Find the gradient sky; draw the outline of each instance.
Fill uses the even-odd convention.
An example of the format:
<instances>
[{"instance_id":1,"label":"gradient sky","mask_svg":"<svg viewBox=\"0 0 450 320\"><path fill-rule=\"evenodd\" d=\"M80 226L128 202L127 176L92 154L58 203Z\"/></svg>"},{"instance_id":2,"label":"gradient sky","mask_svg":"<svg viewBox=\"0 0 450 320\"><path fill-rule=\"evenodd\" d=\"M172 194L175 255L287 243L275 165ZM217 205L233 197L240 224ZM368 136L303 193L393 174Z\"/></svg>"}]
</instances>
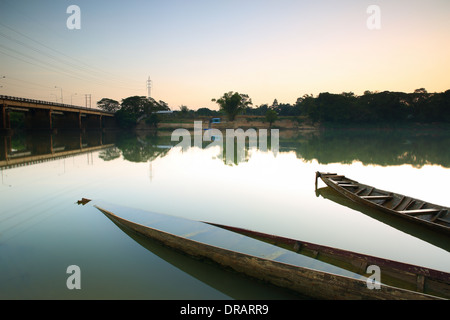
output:
<instances>
[{"instance_id":1,"label":"gradient sky","mask_svg":"<svg viewBox=\"0 0 450 320\"><path fill-rule=\"evenodd\" d=\"M357 0L328 1L278 0L165 0L158 1L48 0L31 1L12 0L0 0L0 78L0 94L11 95L46 100L60 99L62 87L64 103L85 104L85 94L92 94L92 104L104 97L120 100L129 96L147 94L146 81L149 75L153 82L152 97L167 102L174 111L183 104L194 110L201 107L218 108L211 98L218 98L229 90L248 94L256 105L271 103L276 99L282 103L295 103L296 99L306 94L353 92L359 95L366 91L396 91L411 92L418 88L425 88L430 92L440 92L450 89L450 0L411 1ZM67 6L77 4L81 10L81 30L69 30L65 24L70 15L66 13ZM368 30L366 23L368 18L367 7L374 4L381 8L381 30Z\"/></svg>"}]
</instances>

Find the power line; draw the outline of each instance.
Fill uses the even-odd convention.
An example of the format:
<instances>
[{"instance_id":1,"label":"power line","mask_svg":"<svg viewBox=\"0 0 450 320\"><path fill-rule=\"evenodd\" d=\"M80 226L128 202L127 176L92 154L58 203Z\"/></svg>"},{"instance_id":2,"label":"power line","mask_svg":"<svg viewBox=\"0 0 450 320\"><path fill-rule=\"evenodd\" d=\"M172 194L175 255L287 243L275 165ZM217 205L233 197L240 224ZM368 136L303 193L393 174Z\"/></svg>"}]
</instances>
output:
<instances>
[{"instance_id":1,"label":"power line","mask_svg":"<svg viewBox=\"0 0 450 320\"><path fill-rule=\"evenodd\" d=\"M8 50L15 53L15 55L8 54L1 50L0 49L0 53L1 53L10 57L21 61L44 69L47 71L52 71L81 81L85 81L94 83L98 85L108 87L108 88L115 87L123 89L134 90L138 90L134 88L126 88L122 86L114 85L109 84L95 79L89 79L85 78L81 75L76 74L73 72L64 68L59 67L57 68L51 64L13 49L0 44L0 48ZM35 63L19 58L17 55L23 56L38 63Z\"/></svg>"},{"instance_id":2,"label":"power line","mask_svg":"<svg viewBox=\"0 0 450 320\"><path fill-rule=\"evenodd\" d=\"M74 61L81 64L90 69L91 72L99 72L104 74L105 75L112 76L116 77L118 75L115 75L107 71L102 70L94 66L91 66L82 61L68 55L62 52L48 46L14 29L0 22L0 25L12 31L33 42L60 55L61 55ZM125 83L125 81L121 79L118 79L114 81L119 81ZM131 79L130 79L132 81L136 81ZM57 59L60 60L62 59Z\"/></svg>"},{"instance_id":3,"label":"power line","mask_svg":"<svg viewBox=\"0 0 450 320\"><path fill-rule=\"evenodd\" d=\"M29 84L33 86L37 86L46 89L54 89L53 87L45 86L44 85L33 82L28 81L15 78L8 75L9 76L4 78L7 80L11 80L15 81L22 82Z\"/></svg>"},{"instance_id":4,"label":"power line","mask_svg":"<svg viewBox=\"0 0 450 320\"><path fill-rule=\"evenodd\" d=\"M79 80L84 80L74 75L69 71L64 70L66 69L61 68L57 69L52 65L44 61L42 61L36 58L23 53L11 48L9 48L5 46L0 44L0 47L10 51L27 58L33 60L39 64L33 63L19 58L17 56L13 55L6 54L5 52L0 50L0 52L13 58L30 64L33 65L43 68L48 71L48 68L53 69L52 71L59 73L62 73L67 76L78 79ZM39 65L43 64L47 66L45 66Z\"/></svg>"},{"instance_id":5,"label":"power line","mask_svg":"<svg viewBox=\"0 0 450 320\"><path fill-rule=\"evenodd\" d=\"M59 67L55 70L55 66L47 62L28 55L24 53L14 49L1 45L0 46L5 49L15 53L16 55L10 55L1 50L1 52L6 55L19 60L45 69L49 68L53 71L58 73L62 73L67 76L78 79L78 80L94 82L94 83L108 87L118 87L123 89L136 90L136 88L125 87L122 85L115 85L108 83L104 82L103 79L95 79L91 74L87 75L79 74L79 72L85 72L88 70L84 67L81 67L53 55L47 53L41 50L19 40L13 38L0 32L0 36L2 36L7 39L34 51L44 56L76 70L78 71L74 73L74 72L63 67ZM43 46L60 54L63 54L51 48L34 40L23 34L1 23L0 24L13 31ZM23 57L25 57L39 63L39 64L32 63L29 61L24 60L17 57L17 54ZM112 81L118 81L112 79L109 77L107 78ZM47 67L43 67L41 63ZM70 58L69 56L65 55L66 56Z\"/></svg>"}]
</instances>

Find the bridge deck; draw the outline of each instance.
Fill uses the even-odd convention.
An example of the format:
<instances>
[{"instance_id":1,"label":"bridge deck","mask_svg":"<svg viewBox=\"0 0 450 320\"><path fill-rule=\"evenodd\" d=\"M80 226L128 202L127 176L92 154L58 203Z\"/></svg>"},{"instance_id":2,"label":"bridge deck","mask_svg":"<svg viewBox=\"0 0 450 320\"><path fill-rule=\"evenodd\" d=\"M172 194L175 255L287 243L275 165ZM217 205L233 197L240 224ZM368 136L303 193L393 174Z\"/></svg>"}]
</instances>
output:
<instances>
[{"instance_id":1,"label":"bridge deck","mask_svg":"<svg viewBox=\"0 0 450 320\"><path fill-rule=\"evenodd\" d=\"M19 108L21 111L27 111L23 109L41 109L64 112L80 112L86 114L90 114L114 117L114 113L110 112L102 111L102 110L70 105L66 104L56 103L45 101L31 99L0 95L0 105L4 105L9 109Z\"/></svg>"}]
</instances>

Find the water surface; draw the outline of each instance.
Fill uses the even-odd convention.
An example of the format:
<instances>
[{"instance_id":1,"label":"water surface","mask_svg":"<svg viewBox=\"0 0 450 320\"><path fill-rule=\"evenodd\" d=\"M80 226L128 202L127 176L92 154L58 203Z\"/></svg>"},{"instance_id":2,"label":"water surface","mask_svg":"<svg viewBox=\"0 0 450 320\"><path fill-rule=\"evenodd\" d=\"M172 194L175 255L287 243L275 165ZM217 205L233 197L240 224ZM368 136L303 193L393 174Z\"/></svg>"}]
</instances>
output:
<instances>
[{"instance_id":1,"label":"water surface","mask_svg":"<svg viewBox=\"0 0 450 320\"><path fill-rule=\"evenodd\" d=\"M302 133L281 130L278 148L249 148L237 151L231 163L225 156L227 149L217 141L212 147L208 141L199 146L179 147L179 141L171 141L171 132L130 134L125 133L17 134L0 138L0 204L0 299L286 299L297 299L301 297L188 258L142 238L127 234L91 205L80 206L75 202L83 197L174 216L240 227L419 265L450 272L449 239L437 236L422 228L350 205L343 200L336 200L319 180L319 190L315 190L315 171L335 172L383 189L405 194L450 207L450 199L446 183L450 178L450 136L449 132L395 130L385 131L367 131L330 130L319 133ZM68 290L66 269L72 264L81 268L81 290Z\"/></svg>"}]
</instances>

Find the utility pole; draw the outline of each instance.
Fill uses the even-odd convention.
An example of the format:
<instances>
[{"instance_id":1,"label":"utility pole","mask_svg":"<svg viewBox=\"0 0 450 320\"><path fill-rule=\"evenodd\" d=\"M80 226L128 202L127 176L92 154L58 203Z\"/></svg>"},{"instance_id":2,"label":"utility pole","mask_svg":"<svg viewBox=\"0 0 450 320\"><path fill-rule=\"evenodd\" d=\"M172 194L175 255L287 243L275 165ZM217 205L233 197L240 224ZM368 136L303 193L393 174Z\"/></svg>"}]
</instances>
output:
<instances>
[{"instance_id":1,"label":"utility pole","mask_svg":"<svg viewBox=\"0 0 450 320\"><path fill-rule=\"evenodd\" d=\"M58 89L59 88L61 92L61 103L63 104L64 103L63 100L63 91L61 87L56 86L54 87Z\"/></svg>"},{"instance_id":2,"label":"utility pole","mask_svg":"<svg viewBox=\"0 0 450 320\"><path fill-rule=\"evenodd\" d=\"M85 94L85 107L88 108L88 107L91 108L91 94Z\"/></svg>"},{"instance_id":3,"label":"utility pole","mask_svg":"<svg viewBox=\"0 0 450 320\"><path fill-rule=\"evenodd\" d=\"M73 99L72 99L74 95L77 95L77 93L75 93L71 95L71 105L73 105Z\"/></svg>"}]
</instances>

